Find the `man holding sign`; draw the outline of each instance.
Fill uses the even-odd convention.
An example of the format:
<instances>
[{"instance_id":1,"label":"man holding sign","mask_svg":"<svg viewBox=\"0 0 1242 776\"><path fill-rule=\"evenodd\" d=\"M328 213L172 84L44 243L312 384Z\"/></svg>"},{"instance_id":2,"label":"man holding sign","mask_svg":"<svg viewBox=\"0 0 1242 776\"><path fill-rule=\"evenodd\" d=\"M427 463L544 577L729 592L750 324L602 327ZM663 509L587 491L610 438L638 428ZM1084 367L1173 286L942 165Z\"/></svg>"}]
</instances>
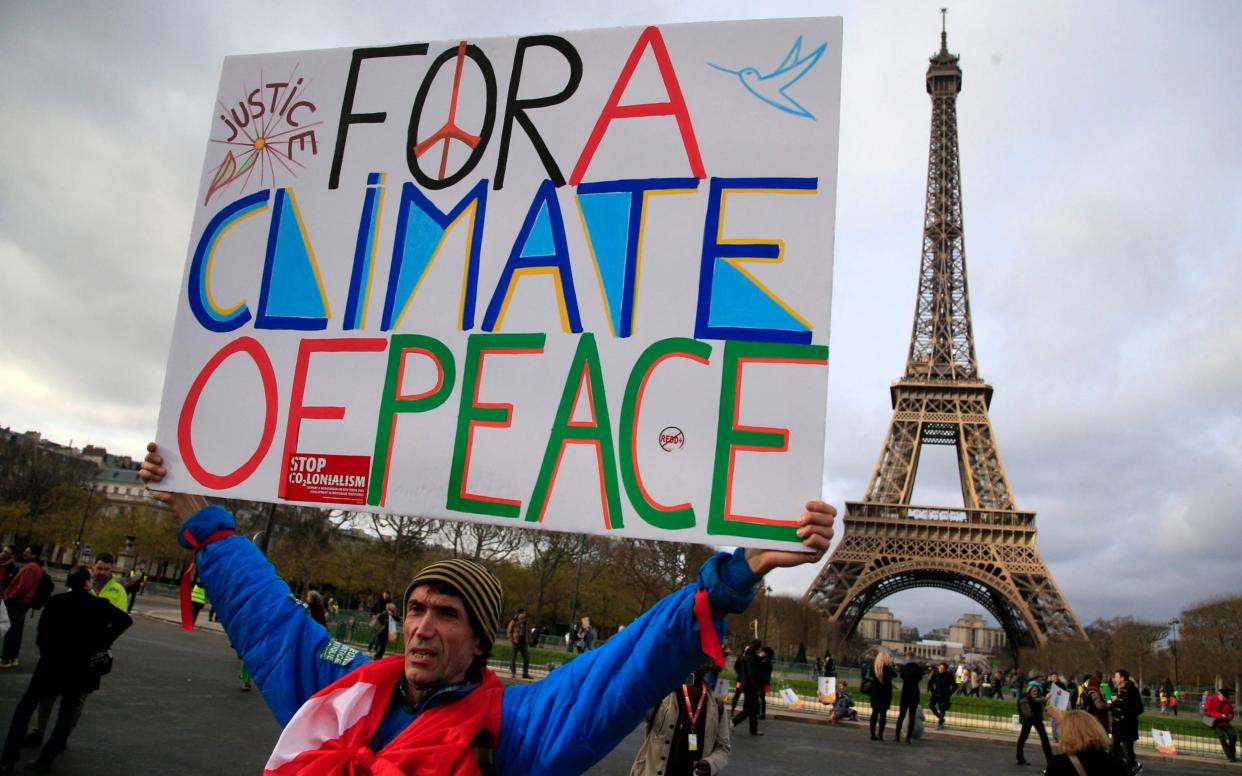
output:
<instances>
[{"instance_id":1,"label":"man holding sign","mask_svg":"<svg viewBox=\"0 0 1242 776\"><path fill-rule=\"evenodd\" d=\"M349 767L377 770L381 761L405 773L478 773L493 762L497 774L582 773L613 749L652 708L708 657L722 663L719 640L724 614L744 611L753 599L756 585L769 570L819 561L829 546L836 509L822 501L810 501L797 521L799 537L810 552L744 549L715 555L702 568L697 583L667 597L601 647L581 655L545 679L528 685L503 687L486 664L499 623L502 589L493 575L476 563L456 559L432 564L416 575L403 596L405 654L377 662L334 640L324 627L301 615L288 587L254 544L235 534L233 515L199 496L150 490L184 522L178 534L182 545L195 550L199 572L225 629L284 730L266 766L267 775L286 776L311 767L320 772L348 772ZM140 473L149 486L158 486L167 470L153 442Z\"/></svg>"},{"instance_id":2,"label":"man holding sign","mask_svg":"<svg viewBox=\"0 0 1242 776\"><path fill-rule=\"evenodd\" d=\"M708 656L721 666L722 615L745 610L766 571L819 560L828 547L835 510L817 500L800 515L789 495L817 488L822 479L841 67L841 19L809 18L633 28L233 57L224 63L156 434L142 476L184 521L179 541L197 552L202 579L227 631L285 730L266 768L270 774L355 772L478 773L563 774L588 769ZM751 547L708 560L695 584L663 600L621 633L535 684L504 689L485 665L499 624L502 590L491 572L466 560L435 563L416 574L400 603L405 655L372 663L287 607L288 588L254 546L233 535L233 516L192 493L607 535Z\"/></svg>"}]
</instances>

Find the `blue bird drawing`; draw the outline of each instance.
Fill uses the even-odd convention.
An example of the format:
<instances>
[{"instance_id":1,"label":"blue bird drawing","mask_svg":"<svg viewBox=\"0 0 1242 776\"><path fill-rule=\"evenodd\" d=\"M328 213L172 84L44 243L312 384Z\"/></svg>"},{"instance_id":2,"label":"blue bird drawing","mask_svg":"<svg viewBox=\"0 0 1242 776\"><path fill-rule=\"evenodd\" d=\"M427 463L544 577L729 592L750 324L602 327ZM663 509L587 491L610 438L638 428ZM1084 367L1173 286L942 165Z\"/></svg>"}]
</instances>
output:
<instances>
[{"instance_id":1,"label":"blue bird drawing","mask_svg":"<svg viewBox=\"0 0 1242 776\"><path fill-rule=\"evenodd\" d=\"M816 65L827 47L826 42L805 56L801 55L802 39L800 35L782 62L771 73L763 74L755 67L729 68L710 62L706 64L720 71L736 75L743 86L756 97L775 108L791 114L815 120L815 116L789 95L786 91Z\"/></svg>"}]
</instances>

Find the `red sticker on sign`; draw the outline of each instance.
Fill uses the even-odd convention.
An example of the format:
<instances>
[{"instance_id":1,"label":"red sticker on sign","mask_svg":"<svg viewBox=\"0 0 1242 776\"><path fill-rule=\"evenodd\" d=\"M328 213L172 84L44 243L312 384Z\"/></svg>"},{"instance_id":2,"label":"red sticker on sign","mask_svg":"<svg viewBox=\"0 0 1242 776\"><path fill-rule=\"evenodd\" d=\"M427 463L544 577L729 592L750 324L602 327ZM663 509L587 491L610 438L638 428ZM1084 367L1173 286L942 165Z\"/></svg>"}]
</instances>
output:
<instances>
[{"instance_id":1,"label":"red sticker on sign","mask_svg":"<svg viewBox=\"0 0 1242 776\"><path fill-rule=\"evenodd\" d=\"M297 454L291 457L288 468L287 499L293 501L364 505L366 497L370 466L370 457L364 456Z\"/></svg>"}]
</instances>

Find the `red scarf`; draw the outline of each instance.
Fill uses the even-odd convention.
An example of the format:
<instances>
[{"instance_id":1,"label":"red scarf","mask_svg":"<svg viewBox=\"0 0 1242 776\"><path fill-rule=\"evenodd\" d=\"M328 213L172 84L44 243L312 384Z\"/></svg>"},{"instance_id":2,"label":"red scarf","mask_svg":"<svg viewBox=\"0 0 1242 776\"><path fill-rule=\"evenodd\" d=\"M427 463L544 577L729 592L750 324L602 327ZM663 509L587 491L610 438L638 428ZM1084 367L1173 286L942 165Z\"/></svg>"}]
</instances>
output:
<instances>
[{"instance_id":1,"label":"red scarf","mask_svg":"<svg viewBox=\"0 0 1242 776\"><path fill-rule=\"evenodd\" d=\"M503 686L490 669L484 669L482 685L462 699L426 711L378 753L368 747L388 708L393 688L403 672L404 657L395 656L362 666L315 694L300 708L283 731L264 771L265 776L451 776L481 774L473 745L479 732L486 729L493 743L498 740Z\"/></svg>"}]
</instances>

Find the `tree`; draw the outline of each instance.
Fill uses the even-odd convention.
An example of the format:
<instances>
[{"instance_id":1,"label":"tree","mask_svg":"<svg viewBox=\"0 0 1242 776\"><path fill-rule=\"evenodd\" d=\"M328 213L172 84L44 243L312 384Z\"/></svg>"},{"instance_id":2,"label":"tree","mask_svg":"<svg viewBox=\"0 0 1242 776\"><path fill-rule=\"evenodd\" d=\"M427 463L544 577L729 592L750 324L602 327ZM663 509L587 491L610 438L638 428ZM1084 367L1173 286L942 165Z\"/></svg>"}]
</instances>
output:
<instances>
[{"instance_id":1,"label":"tree","mask_svg":"<svg viewBox=\"0 0 1242 776\"><path fill-rule=\"evenodd\" d=\"M0 504L7 506L1 515L5 520L5 527L21 539L38 543L56 541L65 531L62 525L73 505L82 503L90 479L98 469L94 462L60 450L49 449L34 439L13 435L0 444ZM56 525L39 525L44 518Z\"/></svg>"},{"instance_id":2,"label":"tree","mask_svg":"<svg viewBox=\"0 0 1242 776\"><path fill-rule=\"evenodd\" d=\"M435 538L446 543L454 558L465 558L484 563L492 563L509 559L522 547L524 540L523 532L519 529L493 525L446 520L438 522L439 526L435 533Z\"/></svg>"},{"instance_id":3,"label":"tree","mask_svg":"<svg viewBox=\"0 0 1242 776\"><path fill-rule=\"evenodd\" d=\"M377 556L381 560L378 578L371 580L382 588L390 590L404 590L404 586L413 576L417 564L428 548L428 543L438 526L434 521L416 516L353 512L342 515L342 524L355 528L360 528L375 537L377 544L374 548Z\"/></svg>"},{"instance_id":4,"label":"tree","mask_svg":"<svg viewBox=\"0 0 1242 776\"><path fill-rule=\"evenodd\" d=\"M557 532L545 531L533 534L528 547L532 558L530 566L534 574L537 587L537 600L535 611L541 618L545 613L545 603L549 589L559 571L575 561L578 542L578 535Z\"/></svg>"},{"instance_id":5,"label":"tree","mask_svg":"<svg viewBox=\"0 0 1242 776\"><path fill-rule=\"evenodd\" d=\"M1181 641L1178 645L1181 675L1193 674L1214 682L1218 679L1237 688L1242 678L1242 595L1210 600L1182 611Z\"/></svg>"}]
</instances>

